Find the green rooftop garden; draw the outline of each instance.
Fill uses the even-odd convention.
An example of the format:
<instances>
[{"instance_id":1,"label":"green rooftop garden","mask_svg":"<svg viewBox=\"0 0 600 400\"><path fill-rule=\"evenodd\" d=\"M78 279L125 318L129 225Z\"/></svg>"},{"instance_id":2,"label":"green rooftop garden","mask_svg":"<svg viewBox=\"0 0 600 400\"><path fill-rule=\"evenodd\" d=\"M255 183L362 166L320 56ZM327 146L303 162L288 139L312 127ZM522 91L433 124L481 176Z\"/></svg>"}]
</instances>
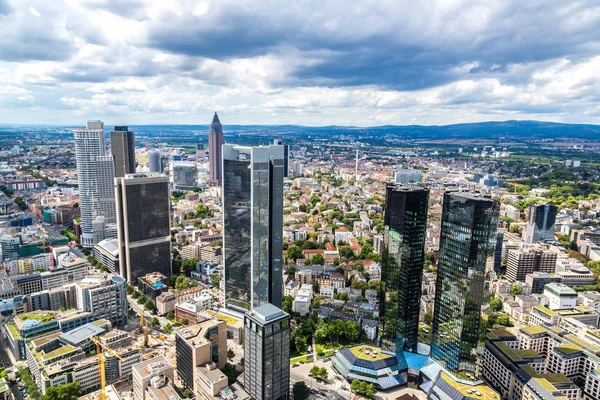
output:
<instances>
[{"instance_id":1,"label":"green rooftop garden","mask_svg":"<svg viewBox=\"0 0 600 400\"><path fill-rule=\"evenodd\" d=\"M55 359L55 358L59 358L69 353L77 351L80 348L70 345L65 345L55 350L43 355L41 358L42 361L47 361Z\"/></svg>"},{"instance_id":2,"label":"green rooftop garden","mask_svg":"<svg viewBox=\"0 0 600 400\"><path fill-rule=\"evenodd\" d=\"M10 332L13 338L17 339L21 338L20 334L14 322L10 322L6 324L6 326Z\"/></svg>"},{"instance_id":3,"label":"green rooftop garden","mask_svg":"<svg viewBox=\"0 0 600 400\"><path fill-rule=\"evenodd\" d=\"M535 306L533 308L551 317L553 317L557 316L557 313L544 306Z\"/></svg>"},{"instance_id":4,"label":"green rooftop garden","mask_svg":"<svg viewBox=\"0 0 600 400\"><path fill-rule=\"evenodd\" d=\"M554 348L566 354L571 354L582 351L583 350L579 347L575 345L571 344L566 344L568 345L558 346Z\"/></svg>"},{"instance_id":5,"label":"green rooftop garden","mask_svg":"<svg viewBox=\"0 0 600 400\"><path fill-rule=\"evenodd\" d=\"M18 318L22 321L31 320L38 320L41 322L48 322L54 320L56 317L56 313L51 311L35 311L29 313L23 314L17 317Z\"/></svg>"},{"instance_id":6,"label":"green rooftop garden","mask_svg":"<svg viewBox=\"0 0 600 400\"><path fill-rule=\"evenodd\" d=\"M530 327L522 328L522 331L525 331L523 332L533 335L540 334L548 332L547 329L541 326L528 326Z\"/></svg>"}]
</instances>

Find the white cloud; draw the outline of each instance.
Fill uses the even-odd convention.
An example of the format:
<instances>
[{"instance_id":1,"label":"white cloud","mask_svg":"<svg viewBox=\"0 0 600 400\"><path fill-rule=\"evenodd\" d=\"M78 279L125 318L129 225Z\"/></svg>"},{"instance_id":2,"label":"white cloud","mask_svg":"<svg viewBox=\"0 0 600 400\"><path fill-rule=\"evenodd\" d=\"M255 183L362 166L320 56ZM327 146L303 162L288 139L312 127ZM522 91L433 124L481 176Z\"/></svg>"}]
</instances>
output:
<instances>
[{"instance_id":1,"label":"white cloud","mask_svg":"<svg viewBox=\"0 0 600 400\"><path fill-rule=\"evenodd\" d=\"M282 8L278 1L250 2L238 0L124 0L117 2L101 0L32 1L28 4L12 1L10 11L0 15L5 35L0 45L0 122L45 123L78 123L85 116L114 118L131 123L207 123L213 111L220 110L224 123L297 123L313 125L346 124L360 125L421 123L436 124L514 118L600 123L600 42L595 34L600 18L600 5L594 1L579 0L567 3L557 0L524 4L518 0L484 3L473 0L411 2L392 0L367 5L361 1L293 2Z\"/></svg>"}]
</instances>

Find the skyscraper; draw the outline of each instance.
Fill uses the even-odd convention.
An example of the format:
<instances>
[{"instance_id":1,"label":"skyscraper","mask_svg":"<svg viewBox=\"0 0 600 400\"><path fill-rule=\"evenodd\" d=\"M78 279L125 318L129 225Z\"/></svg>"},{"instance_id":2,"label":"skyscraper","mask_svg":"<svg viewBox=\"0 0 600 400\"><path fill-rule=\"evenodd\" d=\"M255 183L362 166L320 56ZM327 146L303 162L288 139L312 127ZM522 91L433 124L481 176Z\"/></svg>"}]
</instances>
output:
<instances>
[{"instance_id":1,"label":"skyscraper","mask_svg":"<svg viewBox=\"0 0 600 400\"><path fill-rule=\"evenodd\" d=\"M382 293L380 328L381 345L387 350L395 352L400 360L404 360L403 351L407 349L413 352L417 351L419 317L424 256L424 249L427 218L429 189L388 183L386 190L386 205L384 217L384 245L382 263L381 289Z\"/></svg>"},{"instance_id":2,"label":"skyscraper","mask_svg":"<svg viewBox=\"0 0 600 400\"><path fill-rule=\"evenodd\" d=\"M93 223L97 217L104 217L104 223L115 223L115 209L113 184L114 176L114 163L112 157L106 155L104 136L104 124L100 121L88 121L86 128L76 129L74 131L80 205L82 236L82 244L86 247L91 247L100 241L104 239L104 232L98 232L94 230Z\"/></svg>"},{"instance_id":3,"label":"skyscraper","mask_svg":"<svg viewBox=\"0 0 600 400\"><path fill-rule=\"evenodd\" d=\"M153 151L149 151L148 154L148 160L149 172L154 173L161 173L163 172L162 167L162 161L161 163L162 153L159 151L155 150Z\"/></svg>"},{"instance_id":4,"label":"skyscraper","mask_svg":"<svg viewBox=\"0 0 600 400\"><path fill-rule=\"evenodd\" d=\"M548 204L534 205L529 206L529 216L525 241L528 243L532 243L540 241L554 240L554 230L555 222L558 210L557 206L547 203Z\"/></svg>"},{"instance_id":5,"label":"skyscraper","mask_svg":"<svg viewBox=\"0 0 600 400\"><path fill-rule=\"evenodd\" d=\"M222 177L222 164L221 166L222 158L221 153L224 142L223 129L216 112L215 113L210 127L208 140L209 144L209 176L210 184L216 186L220 186Z\"/></svg>"},{"instance_id":6,"label":"skyscraper","mask_svg":"<svg viewBox=\"0 0 600 400\"><path fill-rule=\"evenodd\" d=\"M223 177L222 194L224 233L223 237L225 286L225 307L231 310L244 312L267 302L281 308L282 298L282 262L283 210L283 146L246 147L229 145L223 145Z\"/></svg>"},{"instance_id":7,"label":"skyscraper","mask_svg":"<svg viewBox=\"0 0 600 400\"><path fill-rule=\"evenodd\" d=\"M277 307L270 304L264 304L244 314L244 389L254 399L284 400L289 398L290 366L289 362L290 352L290 330L289 326L290 316Z\"/></svg>"},{"instance_id":8,"label":"skyscraper","mask_svg":"<svg viewBox=\"0 0 600 400\"><path fill-rule=\"evenodd\" d=\"M170 208L168 177L157 174L132 174L124 177L115 179L115 192L117 207L118 233L120 268L121 274L131 284L137 284L138 278L152 272L159 272L167 276L172 275L171 263Z\"/></svg>"},{"instance_id":9,"label":"skyscraper","mask_svg":"<svg viewBox=\"0 0 600 400\"><path fill-rule=\"evenodd\" d=\"M283 144L283 140L281 139L275 139L273 143L275 145L283 145L284 147L284 177L288 177L289 175L289 145Z\"/></svg>"},{"instance_id":10,"label":"skyscraper","mask_svg":"<svg viewBox=\"0 0 600 400\"><path fill-rule=\"evenodd\" d=\"M499 213L499 203L489 198L466 193L454 192L447 192L444 196L437 279L436 286L431 356L450 371L475 371L478 341L480 337L481 308L489 299L489 283L494 267L494 256L497 236L496 232Z\"/></svg>"},{"instance_id":11,"label":"skyscraper","mask_svg":"<svg viewBox=\"0 0 600 400\"><path fill-rule=\"evenodd\" d=\"M123 177L127 174L132 174L136 172L135 159L134 131L129 131L127 126L115 126L114 130L110 132L111 152L114 158L115 168L115 177Z\"/></svg>"}]
</instances>

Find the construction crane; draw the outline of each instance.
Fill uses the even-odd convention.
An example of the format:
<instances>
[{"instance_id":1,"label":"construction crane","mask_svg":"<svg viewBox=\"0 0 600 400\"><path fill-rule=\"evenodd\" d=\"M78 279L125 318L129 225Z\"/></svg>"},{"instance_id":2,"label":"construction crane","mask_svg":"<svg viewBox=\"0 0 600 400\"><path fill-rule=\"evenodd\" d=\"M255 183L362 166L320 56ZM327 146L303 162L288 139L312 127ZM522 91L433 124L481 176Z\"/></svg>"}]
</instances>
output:
<instances>
[{"instance_id":1,"label":"construction crane","mask_svg":"<svg viewBox=\"0 0 600 400\"><path fill-rule=\"evenodd\" d=\"M139 330L138 330L140 334L143 333L143 329L144 315L142 312L140 315L140 321Z\"/></svg>"},{"instance_id":2,"label":"construction crane","mask_svg":"<svg viewBox=\"0 0 600 400\"><path fill-rule=\"evenodd\" d=\"M104 349L110 354L118 358L119 360L124 361L124 359L118 355L119 354L104 344L100 341L99 337L95 336L96 337L91 337L91 341L96 344L96 352L98 356L99 362L100 375L101 395L101 400L106 400L106 395L105 388L106 384L105 371L105 359L104 355L101 350Z\"/></svg>"},{"instance_id":3,"label":"construction crane","mask_svg":"<svg viewBox=\"0 0 600 400\"><path fill-rule=\"evenodd\" d=\"M148 325L148 321L146 321L146 326L144 340L144 347L148 347L149 341L149 334L148 336L149 330Z\"/></svg>"}]
</instances>

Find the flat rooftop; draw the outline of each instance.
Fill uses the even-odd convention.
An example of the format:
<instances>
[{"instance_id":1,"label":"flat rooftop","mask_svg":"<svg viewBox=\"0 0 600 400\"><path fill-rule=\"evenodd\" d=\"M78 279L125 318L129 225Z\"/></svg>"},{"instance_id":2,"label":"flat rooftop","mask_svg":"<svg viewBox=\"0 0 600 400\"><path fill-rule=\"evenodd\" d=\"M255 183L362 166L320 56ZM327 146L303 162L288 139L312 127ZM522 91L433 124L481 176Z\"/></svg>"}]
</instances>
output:
<instances>
[{"instance_id":1,"label":"flat rooftop","mask_svg":"<svg viewBox=\"0 0 600 400\"><path fill-rule=\"evenodd\" d=\"M94 336L98 336L105 332L105 330L97 326L92 323L88 323L84 325L62 334L60 338L63 340L73 344L78 345Z\"/></svg>"},{"instance_id":2,"label":"flat rooftop","mask_svg":"<svg viewBox=\"0 0 600 400\"><path fill-rule=\"evenodd\" d=\"M349 349L356 358L369 361L379 361L394 357L388 354L382 353L380 348L375 347L366 345L360 345L362 346L357 346ZM373 357L374 354L377 357Z\"/></svg>"},{"instance_id":3,"label":"flat rooftop","mask_svg":"<svg viewBox=\"0 0 600 400\"><path fill-rule=\"evenodd\" d=\"M479 398L483 400L499 400L500 398L499 394L494 390L488 386L483 384L477 385L471 385L458 382L451 378L450 376L443 372L441 372L441 378L453 388L459 392L462 395L468 398Z\"/></svg>"},{"instance_id":4,"label":"flat rooftop","mask_svg":"<svg viewBox=\"0 0 600 400\"><path fill-rule=\"evenodd\" d=\"M276 320L284 317L289 315L274 305L268 303L261 306L255 308L249 312L249 315L265 322L275 321Z\"/></svg>"}]
</instances>

